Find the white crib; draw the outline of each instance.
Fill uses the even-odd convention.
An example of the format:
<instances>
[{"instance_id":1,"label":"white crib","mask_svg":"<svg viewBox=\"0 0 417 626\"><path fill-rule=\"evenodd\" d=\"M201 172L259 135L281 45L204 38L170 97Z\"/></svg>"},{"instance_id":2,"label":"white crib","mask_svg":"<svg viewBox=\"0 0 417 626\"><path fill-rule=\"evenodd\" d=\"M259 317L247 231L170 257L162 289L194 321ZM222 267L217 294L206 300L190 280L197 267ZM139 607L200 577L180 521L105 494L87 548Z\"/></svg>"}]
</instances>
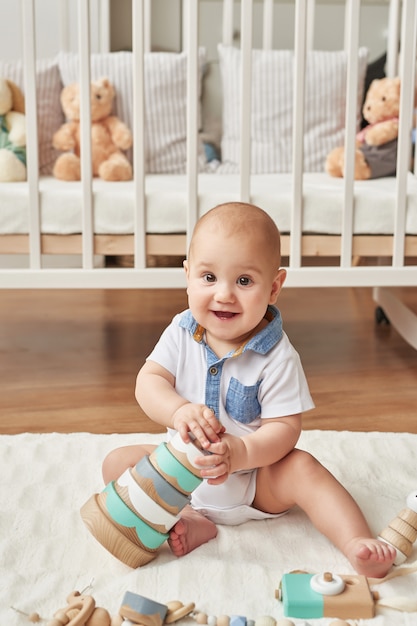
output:
<instances>
[{"instance_id":1,"label":"white crib","mask_svg":"<svg viewBox=\"0 0 417 626\"><path fill-rule=\"evenodd\" d=\"M228 154L229 162L204 164L201 128L201 19L201 0L175 2L182 19L183 117L183 162L174 170L152 172L149 167L149 142L146 112L150 97L146 91L146 64L157 56L151 50L152 0L132 0L132 53L110 53L110 0L78 0L75 25L77 54L65 53L69 46L67 2L62 0L56 30L61 33L64 82L75 78L81 84L82 181L69 183L54 179L40 162L39 87L35 20L42 0L21 0L21 19L17 27L24 43L21 55L27 119L27 182L0 184L0 259L4 254L8 264L0 267L0 288L169 288L185 286L183 272L180 267L153 267L148 261L154 257L185 257L187 242L197 217L218 203L230 200L251 201L270 212L282 232L284 260L289 269L287 286L374 286L375 297L392 321L399 319L399 330L417 348L413 314L392 298L384 287L417 285L417 177L411 166L417 20L416 0L387 0L387 74L401 76L402 89L396 177L354 182L353 157L364 68L360 42L361 12L367 0L345 0L344 42L334 54L336 72L343 61L345 86L343 136L347 157L345 178L333 179L316 165L308 168L309 150L314 161L317 135L307 142L308 123L305 104L310 57L313 52L318 0L294 0L293 51L282 52L279 63L294 59L294 74L287 79L292 129L285 133L290 148L279 171L271 171L257 154L250 128L260 103L256 93L260 69L254 48L259 46L266 57L281 46L276 33L282 3L271 0L222 0L222 27L219 31L219 54L223 72L222 117L222 154ZM89 85L94 73L107 66L106 61L115 58L128 62L131 125L134 139L132 156L134 181L110 183L92 177L90 132ZM61 254L82 260L78 267L56 267L50 260ZM107 262L110 257L132 258L131 266L116 266ZM262 20L261 47L252 34ZM173 63L179 63L180 52L168 56ZM237 29L241 42L234 46ZM19 266L23 254L26 266Z\"/></svg>"}]
</instances>

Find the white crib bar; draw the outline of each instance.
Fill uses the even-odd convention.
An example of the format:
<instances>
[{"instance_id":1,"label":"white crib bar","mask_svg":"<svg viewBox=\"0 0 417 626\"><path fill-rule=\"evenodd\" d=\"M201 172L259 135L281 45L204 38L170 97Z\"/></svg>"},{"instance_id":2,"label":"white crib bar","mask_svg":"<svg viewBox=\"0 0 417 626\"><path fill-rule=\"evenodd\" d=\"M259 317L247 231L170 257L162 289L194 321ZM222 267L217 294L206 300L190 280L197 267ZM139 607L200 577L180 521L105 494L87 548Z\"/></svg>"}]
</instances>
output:
<instances>
[{"instance_id":1,"label":"white crib bar","mask_svg":"<svg viewBox=\"0 0 417 626\"><path fill-rule=\"evenodd\" d=\"M143 20L144 24L144 28L142 32L143 42L143 47L145 52L147 53L151 51L151 43L152 21L152 15L151 0L144 0L144 16ZM132 12L134 9L134 3L132 3Z\"/></svg>"},{"instance_id":2,"label":"white crib bar","mask_svg":"<svg viewBox=\"0 0 417 626\"><path fill-rule=\"evenodd\" d=\"M192 232L198 216L198 123L199 73L198 28L199 3L194 0L185 0L185 9L184 13L186 21L184 32L186 37L187 63L187 194L188 198L187 207L187 250L189 245Z\"/></svg>"},{"instance_id":3,"label":"white crib bar","mask_svg":"<svg viewBox=\"0 0 417 626\"><path fill-rule=\"evenodd\" d=\"M397 160L397 173L396 184L397 188L396 199L396 207L394 221L394 245L392 262L394 266L404 266L406 215L407 191L407 178L410 160L410 138L412 123L412 115L414 100L415 78L414 74L416 49L416 0L404 0L403 5L401 41L409 44L401 47L400 65L401 87Z\"/></svg>"},{"instance_id":4,"label":"white crib bar","mask_svg":"<svg viewBox=\"0 0 417 626\"><path fill-rule=\"evenodd\" d=\"M135 269L144 269L146 264L146 241L144 235L146 228L145 169L145 134L144 130L145 110L144 81L144 54L150 50L145 47L150 45L149 36L145 38L144 33L151 22L151 14L149 2L142 0L136 0L132 5L133 78L133 135L135 139L133 146L134 192L135 201L134 210L134 263Z\"/></svg>"},{"instance_id":5,"label":"white crib bar","mask_svg":"<svg viewBox=\"0 0 417 626\"><path fill-rule=\"evenodd\" d=\"M340 265L348 268L352 262L353 211L354 207L354 161L357 114L358 71L359 28L360 6L360 0L348 0L346 7L345 23L346 41L346 50L348 55L347 78L346 120L345 127L345 146L346 162L344 178L344 202L342 218L342 232Z\"/></svg>"},{"instance_id":6,"label":"white crib bar","mask_svg":"<svg viewBox=\"0 0 417 626\"><path fill-rule=\"evenodd\" d=\"M271 50L273 46L273 40L274 6L274 0L264 0L263 7L263 17L262 40L262 46L264 50Z\"/></svg>"},{"instance_id":7,"label":"white crib bar","mask_svg":"<svg viewBox=\"0 0 417 626\"><path fill-rule=\"evenodd\" d=\"M291 228L290 245L290 268L301 268L301 242L303 215L303 161L304 151L303 147L304 125L305 78L306 66L307 40L307 0L296 0L295 11L294 76L293 115L293 129L292 190Z\"/></svg>"},{"instance_id":8,"label":"white crib bar","mask_svg":"<svg viewBox=\"0 0 417 626\"><path fill-rule=\"evenodd\" d=\"M250 202L251 142L252 81L252 40L253 18L253 0L242 0L241 5L241 110L240 151L240 199L245 202Z\"/></svg>"},{"instance_id":9,"label":"white crib bar","mask_svg":"<svg viewBox=\"0 0 417 626\"><path fill-rule=\"evenodd\" d=\"M93 269L94 261L93 236L93 207L92 184L92 163L91 130L90 87L91 78L90 65L90 25L89 0L78 0L79 64L80 104L80 118L81 152L80 156L82 195L83 200L82 211L82 251L83 269Z\"/></svg>"},{"instance_id":10,"label":"white crib bar","mask_svg":"<svg viewBox=\"0 0 417 626\"><path fill-rule=\"evenodd\" d=\"M389 77L395 77L398 72L398 60L399 48L398 44L399 42L401 15L401 6L402 0L390 0L389 7L388 29L387 36L387 51L386 74Z\"/></svg>"},{"instance_id":11,"label":"white crib bar","mask_svg":"<svg viewBox=\"0 0 417 626\"><path fill-rule=\"evenodd\" d=\"M224 0L223 4L222 27L222 40L223 44L229 46L233 45L234 25L233 16L234 18L234 0Z\"/></svg>"},{"instance_id":12,"label":"white crib bar","mask_svg":"<svg viewBox=\"0 0 417 626\"><path fill-rule=\"evenodd\" d=\"M99 20L99 27L97 35L97 49L101 52L105 53L110 52L110 38L111 40L110 31L110 0L91 0L92 15L97 15Z\"/></svg>"},{"instance_id":13,"label":"white crib bar","mask_svg":"<svg viewBox=\"0 0 417 626\"><path fill-rule=\"evenodd\" d=\"M37 125L36 65L35 16L34 0L22 0L23 42L24 80L25 81L27 142L26 146L27 154L27 175L29 199L29 258L31 271L40 269L41 265L40 211L39 186L38 132Z\"/></svg>"},{"instance_id":14,"label":"white crib bar","mask_svg":"<svg viewBox=\"0 0 417 626\"><path fill-rule=\"evenodd\" d=\"M316 6L316 0L310 0L307 4L307 19L306 42L306 49L310 50L314 49L314 34L315 28Z\"/></svg>"}]
</instances>

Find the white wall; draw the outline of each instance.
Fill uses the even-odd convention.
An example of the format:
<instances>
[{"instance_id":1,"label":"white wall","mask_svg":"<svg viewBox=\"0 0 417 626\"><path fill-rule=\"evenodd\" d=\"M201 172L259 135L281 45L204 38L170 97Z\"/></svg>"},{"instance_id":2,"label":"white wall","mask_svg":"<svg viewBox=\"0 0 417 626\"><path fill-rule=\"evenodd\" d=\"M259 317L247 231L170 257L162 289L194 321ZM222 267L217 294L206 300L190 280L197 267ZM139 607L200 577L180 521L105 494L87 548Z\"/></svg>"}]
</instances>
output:
<instances>
[{"instance_id":1,"label":"white wall","mask_svg":"<svg viewBox=\"0 0 417 626\"><path fill-rule=\"evenodd\" d=\"M61 48L60 41L65 25L69 25L68 49L77 49L76 23L77 11L77 0L35 0L37 33L37 52L40 57L52 56ZM153 49L177 51L181 46L181 0L152 0L152 33ZM388 0L363 0L361 18L361 45L367 46L370 51L370 60L374 60L385 51L388 8ZM315 47L322 49L340 49L343 45L343 32L344 0L317 0L317 15L315 29ZM21 55L22 39L20 31L16 26L20 21L21 4L19 0L0 0L0 57L5 60L18 59ZM221 35L221 16L222 4L221 0L200 0L200 33L201 43L207 48L208 58L214 60L216 56L216 43ZM131 0L110 0L111 47L113 50L130 49L132 44L131 31ZM276 3L274 30L276 34L274 44L280 48L292 48L293 41L294 0L281 0ZM93 50L98 48L98 32L99 28L97 15L100 6L105 7L108 0L90 0L91 10L91 26L93 34ZM260 45L260 31L262 20L261 2L255 0L255 30L254 37L255 45ZM240 28L238 11L236 11L235 25L237 34ZM69 13L62 23L60 13L63 9Z\"/></svg>"},{"instance_id":2,"label":"white wall","mask_svg":"<svg viewBox=\"0 0 417 626\"><path fill-rule=\"evenodd\" d=\"M317 0L314 47L323 50L335 50L343 48L343 38L345 3L340 0ZM385 51L386 41L386 26L388 18L388 0L362 0L360 44L369 48L371 61L377 58ZM200 35L209 52L209 56L215 58L215 43L221 35L221 12L222 4L221 0L203 0L200 4ZM291 49L294 45L294 1L282 0L275 3L274 16L274 47L282 49ZM262 6L260 2L254 2L254 9L255 26L254 31L254 47L261 47L262 11ZM236 39L239 35L240 25L239 11L235 11L235 25Z\"/></svg>"},{"instance_id":3,"label":"white wall","mask_svg":"<svg viewBox=\"0 0 417 626\"><path fill-rule=\"evenodd\" d=\"M78 46L77 33L77 0L35 0L36 40L37 58L51 58L60 50L64 49L76 51ZM21 0L0 0L0 59L8 61L22 59L22 36L20 27L21 21ZM95 0L90 4L92 41L92 51L98 51L100 45L98 8L102 0ZM61 41L65 41L63 46Z\"/></svg>"},{"instance_id":4,"label":"white wall","mask_svg":"<svg viewBox=\"0 0 417 626\"><path fill-rule=\"evenodd\" d=\"M152 0L152 46L154 50L177 51L181 49L181 0ZM110 0L111 32L111 46L112 50L131 49L132 45L131 27L132 15L131 7L132 5L132 0Z\"/></svg>"},{"instance_id":5,"label":"white wall","mask_svg":"<svg viewBox=\"0 0 417 626\"><path fill-rule=\"evenodd\" d=\"M181 0L152 0L152 11L153 17L152 40L155 49L178 50L181 45ZM388 0L362 0L360 44L368 47L370 52L370 60L374 60L386 50L386 28L388 17ZM315 28L315 48L320 49L340 49L343 45L344 0L317 0L317 14ZM216 58L216 43L221 37L222 0L200 0L200 33L201 43L208 49L209 58ZM110 0L112 20L112 49L131 48L131 0ZM293 47L294 0L280 0L276 3L274 25L275 39L274 46L283 49ZM254 2L255 20L255 31L254 35L255 45L259 46L262 20L262 9L260 0ZM236 11L235 26L237 35L240 27L238 11Z\"/></svg>"}]
</instances>

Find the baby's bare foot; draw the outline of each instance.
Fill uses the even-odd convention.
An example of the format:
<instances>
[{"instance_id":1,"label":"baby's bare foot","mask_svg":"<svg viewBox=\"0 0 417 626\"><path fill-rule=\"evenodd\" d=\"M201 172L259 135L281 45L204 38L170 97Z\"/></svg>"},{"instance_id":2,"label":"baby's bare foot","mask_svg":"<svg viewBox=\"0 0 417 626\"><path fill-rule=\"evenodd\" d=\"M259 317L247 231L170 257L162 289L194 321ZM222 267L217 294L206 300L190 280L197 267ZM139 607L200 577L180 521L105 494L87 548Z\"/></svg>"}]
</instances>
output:
<instances>
[{"instance_id":1,"label":"baby's bare foot","mask_svg":"<svg viewBox=\"0 0 417 626\"><path fill-rule=\"evenodd\" d=\"M346 548L345 553L358 574L373 577L381 578L385 576L391 567L396 556L396 552L393 547L378 539L357 537L351 540Z\"/></svg>"},{"instance_id":2,"label":"baby's bare foot","mask_svg":"<svg viewBox=\"0 0 417 626\"><path fill-rule=\"evenodd\" d=\"M183 510L181 518L170 531L168 543L174 555L178 557L186 554L213 538L217 535L217 528L214 523L197 511L188 506Z\"/></svg>"}]
</instances>

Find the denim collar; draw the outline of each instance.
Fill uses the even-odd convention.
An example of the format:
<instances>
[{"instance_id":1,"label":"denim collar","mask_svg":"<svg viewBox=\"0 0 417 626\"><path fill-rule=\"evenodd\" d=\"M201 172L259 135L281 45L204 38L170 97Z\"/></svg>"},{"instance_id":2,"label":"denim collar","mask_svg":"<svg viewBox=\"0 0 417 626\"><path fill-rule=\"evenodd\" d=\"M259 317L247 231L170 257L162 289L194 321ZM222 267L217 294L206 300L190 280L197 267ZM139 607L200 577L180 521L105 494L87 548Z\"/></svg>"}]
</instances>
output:
<instances>
[{"instance_id":1,"label":"denim collar","mask_svg":"<svg viewBox=\"0 0 417 626\"><path fill-rule=\"evenodd\" d=\"M248 340L245 344L232 354L236 356L248 350L251 350L260 354L266 354L281 340L283 333L282 324L282 320L280 312L275 306L269 305L264 318L268 320L268 325L255 335ZM184 312L181 318L179 325L190 333L194 340L200 343L205 343L204 339L205 329L194 319L189 309Z\"/></svg>"}]
</instances>

